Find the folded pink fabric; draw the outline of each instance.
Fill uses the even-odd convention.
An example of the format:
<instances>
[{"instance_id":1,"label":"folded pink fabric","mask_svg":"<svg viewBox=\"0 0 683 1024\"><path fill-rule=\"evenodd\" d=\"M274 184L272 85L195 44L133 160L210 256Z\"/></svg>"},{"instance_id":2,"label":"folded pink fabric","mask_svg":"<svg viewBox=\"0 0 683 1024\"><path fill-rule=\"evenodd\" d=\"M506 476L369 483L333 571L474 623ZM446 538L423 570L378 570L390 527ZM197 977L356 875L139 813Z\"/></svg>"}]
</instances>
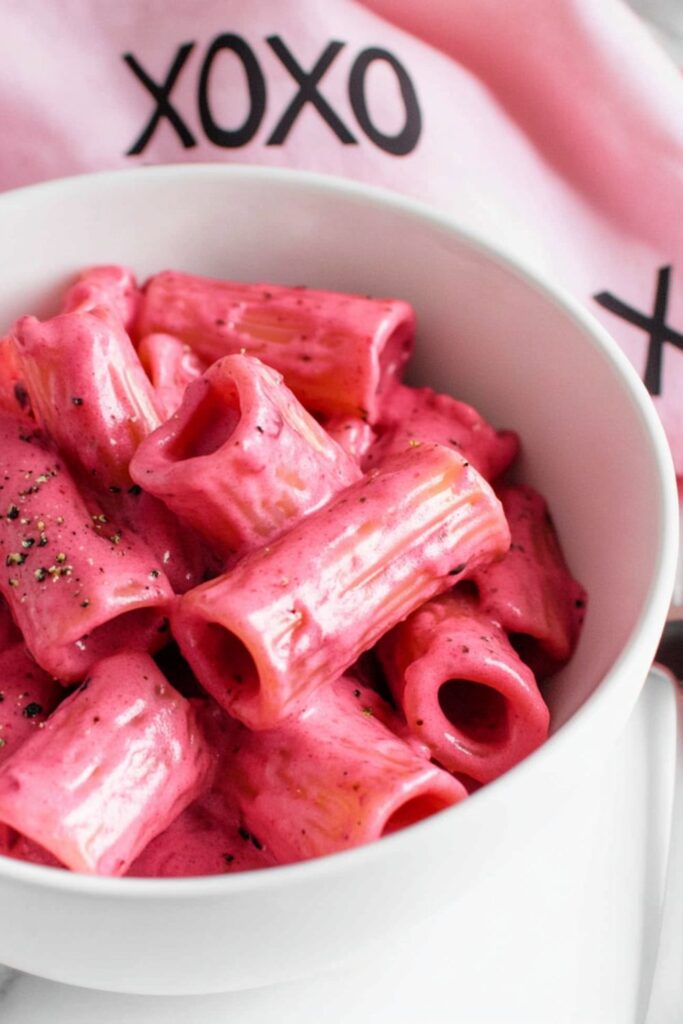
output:
<instances>
[{"instance_id":1,"label":"folded pink fabric","mask_svg":"<svg viewBox=\"0 0 683 1024\"><path fill-rule=\"evenodd\" d=\"M183 161L223 161L296 167L337 174L392 188L430 203L517 255L536 271L560 282L615 335L652 393L670 438L679 473L683 473L683 318L683 238L679 228L683 200L683 82L681 74L622 0L431 0L426 5L409 0L332 0L262 0L257 5L228 0L120 0L115 6L81 0L26 0L5 9L0 44L1 189L87 170Z\"/></svg>"}]
</instances>

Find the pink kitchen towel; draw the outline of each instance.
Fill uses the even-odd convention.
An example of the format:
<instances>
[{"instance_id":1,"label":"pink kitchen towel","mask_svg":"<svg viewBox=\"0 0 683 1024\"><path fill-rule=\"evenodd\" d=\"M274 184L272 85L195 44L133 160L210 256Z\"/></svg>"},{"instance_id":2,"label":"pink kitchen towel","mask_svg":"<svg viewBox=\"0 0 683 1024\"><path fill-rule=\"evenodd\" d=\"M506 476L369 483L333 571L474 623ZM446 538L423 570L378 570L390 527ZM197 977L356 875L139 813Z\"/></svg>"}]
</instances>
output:
<instances>
[{"instance_id":1,"label":"pink kitchen towel","mask_svg":"<svg viewBox=\"0 0 683 1024\"><path fill-rule=\"evenodd\" d=\"M656 403L670 440L679 474L683 470L683 77L622 0L369 0L251 0L116 0L24 0L3 5L0 38L0 189L76 173L181 161L221 161L293 167L344 176L394 189L431 204L517 256L538 273L562 284L607 326L632 361Z\"/></svg>"}]
</instances>

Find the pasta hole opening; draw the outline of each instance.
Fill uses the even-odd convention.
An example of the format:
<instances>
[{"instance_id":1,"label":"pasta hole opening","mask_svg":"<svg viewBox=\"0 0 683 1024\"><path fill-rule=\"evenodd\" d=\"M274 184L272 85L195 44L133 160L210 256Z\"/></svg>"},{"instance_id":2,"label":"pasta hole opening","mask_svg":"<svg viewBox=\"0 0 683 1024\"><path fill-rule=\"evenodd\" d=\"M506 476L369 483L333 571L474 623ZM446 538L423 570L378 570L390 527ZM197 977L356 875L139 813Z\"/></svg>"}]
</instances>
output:
<instances>
[{"instance_id":1,"label":"pasta hole opening","mask_svg":"<svg viewBox=\"0 0 683 1024\"><path fill-rule=\"evenodd\" d=\"M509 732L508 708L506 700L499 692L484 684L467 679L454 678L447 680L439 687L438 700L441 711L450 723L464 739L477 743L494 744L502 744L507 740Z\"/></svg>"},{"instance_id":2,"label":"pasta hole opening","mask_svg":"<svg viewBox=\"0 0 683 1024\"><path fill-rule=\"evenodd\" d=\"M513 632L508 635L509 642L522 662L530 668L537 680L541 680L546 678L558 669L558 664L549 654L544 645L538 638L522 632L517 633Z\"/></svg>"},{"instance_id":3,"label":"pasta hole opening","mask_svg":"<svg viewBox=\"0 0 683 1024\"><path fill-rule=\"evenodd\" d=\"M219 390L211 386L186 419L170 450L170 454L174 461L182 461L212 455L229 441L241 417L239 398L236 387L232 387Z\"/></svg>"},{"instance_id":4,"label":"pasta hole opening","mask_svg":"<svg viewBox=\"0 0 683 1024\"><path fill-rule=\"evenodd\" d=\"M408 800L395 809L385 823L381 835L383 837L394 833L411 826L447 808L452 805L452 800L448 800L436 793L428 792L419 795Z\"/></svg>"},{"instance_id":5,"label":"pasta hole opening","mask_svg":"<svg viewBox=\"0 0 683 1024\"><path fill-rule=\"evenodd\" d=\"M255 662L246 645L236 635L217 623L207 623L202 634L201 641L204 648L203 656L211 662L214 670L221 678L228 695L239 693L241 699L256 697L260 687L259 673Z\"/></svg>"}]
</instances>

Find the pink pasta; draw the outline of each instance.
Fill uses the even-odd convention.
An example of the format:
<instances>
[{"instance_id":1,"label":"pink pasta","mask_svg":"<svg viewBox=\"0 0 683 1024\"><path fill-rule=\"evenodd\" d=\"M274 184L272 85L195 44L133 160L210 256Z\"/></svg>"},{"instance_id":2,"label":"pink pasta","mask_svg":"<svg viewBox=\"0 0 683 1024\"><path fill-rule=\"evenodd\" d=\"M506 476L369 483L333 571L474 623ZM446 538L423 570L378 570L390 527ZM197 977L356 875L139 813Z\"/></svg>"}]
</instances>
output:
<instances>
[{"instance_id":1,"label":"pink pasta","mask_svg":"<svg viewBox=\"0 0 683 1024\"><path fill-rule=\"evenodd\" d=\"M497 431L472 407L447 395L438 393L427 387L415 388L399 385L387 392L383 400L381 417L377 425L378 439L368 452L363 462L364 469L379 465L389 454L403 450L410 443L427 441L440 443L456 450L476 468L487 480L493 480L508 468L518 454L519 444L516 434L510 430Z\"/></svg>"},{"instance_id":2,"label":"pink pasta","mask_svg":"<svg viewBox=\"0 0 683 1024\"><path fill-rule=\"evenodd\" d=\"M179 411L141 444L129 468L134 479L233 559L272 540L332 498L334 494L360 477L360 468L324 431L283 383L281 375L252 357L237 355L222 358L188 388Z\"/></svg>"},{"instance_id":3,"label":"pink pasta","mask_svg":"<svg viewBox=\"0 0 683 1024\"><path fill-rule=\"evenodd\" d=\"M46 320L22 316L0 342L0 854L48 867L111 876L172 877L262 869L351 849L452 807L533 752L549 733L549 713L536 682L563 665L576 645L587 597L565 562L543 498L529 487L500 482L520 449L515 432L496 429L468 404L401 380L413 341L416 317L407 302L293 287L220 281L166 270L139 288L129 268L104 265L86 268L64 294L61 312Z\"/></svg>"},{"instance_id":4,"label":"pink pasta","mask_svg":"<svg viewBox=\"0 0 683 1024\"><path fill-rule=\"evenodd\" d=\"M82 687L63 702L41 731L36 731L0 769L0 819L46 849L71 870L110 875L123 874L149 841L166 827L210 782L213 761L196 723L192 706L172 688L147 655L124 654L100 661Z\"/></svg>"},{"instance_id":5,"label":"pink pasta","mask_svg":"<svg viewBox=\"0 0 683 1024\"><path fill-rule=\"evenodd\" d=\"M27 738L40 727L64 696L63 687L37 665L19 641L0 652L0 764L15 753Z\"/></svg>"},{"instance_id":6,"label":"pink pasta","mask_svg":"<svg viewBox=\"0 0 683 1024\"><path fill-rule=\"evenodd\" d=\"M414 333L414 312L405 302L276 285L218 281L168 270L151 278L146 286L137 327L138 338L153 332L167 332L186 342L208 363L228 354L243 352L258 357L283 374L285 381L306 407L331 416L338 413L356 415L374 422L379 415L381 396L398 378L411 352Z\"/></svg>"},{"instance_id":7,"label":"pink pasta","mask_svg":"<svg viewBox=\"0 0 683 1024\"><path fill-rule=\"evenodd\" d=\"M187 386L201 376L206 369L206 365L189 346L168 334L157 333L144 336L138 347L138 356L151 381L155 394L156 406L163 421L169 419L181 405Z\"/></svg>"},{"instance_id":8,"label":"pink pasta","mask_svg":"<svg viewBox=\"0 0 683 1024\"><path fill-rule=\"evenodd\" d=\"M273 543L248 555L232 571L186 594L174 609L173 632L202 685L230 712L252 728L268 728L298 709L318 686L332 682L389 629L426 600L507 550L510 535L499 502L486 482L455 453L439 445L423 445L396 456L352 486Z\"/></svg>"},{"instance_id":9,"label":"pink pasta","mask_svg":"<svg viewBox=\"0 0 683 1024\"><path fill-rule=\"evenodd\" d=\"M7 603L0 596L0 652L4 652L8 648L21 641L22 636L13 619Z\"/></svg>"},{"instance_id":10,"label":"pink pasta","mask_svg":"<svg viewBox=\"0 0 683 1024\"><path fill-rule=\"evenodd\" d=\"M354 461L361 465L376 438L375 430L366 421L356 416L349 416L339 415L323 419L323 425L326 431Z\"/></svg>"},{"instance_id":11,"label":"pink pasta","mask_svg":"<svg viewBox=\"0 0 683 1024\"><path fill-rule=\"evenodd\" d=\"M0 412L9 414L30 421L30 406L29 397L22 379L22 373L14 341L10 334L0 338Z\"/></svg>"},{"instance_id":12,"label":"pink pasta","mask_svg":"<svg viewBox=\"0 0 683 1024\"><path fill-rule=\"evenodd\" d=\"M380 838L459 802L467 794L458 780L418 755L384 725L375 710L381 699L352 678L342 678L316 690L303 712L271 730L254 732L226 717L217 733L223 754L217 780L228 800L239 808L246 830L282 864L336 852Z\"/></svg>"},{"instance_id":13,"label":"pink pasta","mask_svg":"<svg viewBox=\"0 0 683 1024\"><path fill-rule=\"evenodd\" d=\"M506 630L522 657L540 679L556 670L570 658L576 644L585 612L586 592L569 572L544 500L541 495L528 486L506 486L498 491L510 526L512 542L506 558L496 565L485 566L472 577L478 589L482 609Z\"/></svg>"},{"instance_id":14,"label":"pink pasta","mask_svg":"<svg viewBox=\"0 0 683 1024\"><path fill-rule=\"evenodd\" d=\"M130 484L128 465L140 441L160 423L152 388L133 347L118 318L104 307L99 306L89 311L65 314L40 323L35 317L22 317L13 327L20 365L36 418L54 440L69 463L106 487L122 487Z\"/></svg>"},{"instance_id":15,"label":"pink pasta","mask_svg":"<svg viewBox=\"0 0 683 1024\"><path fill-rule=\"evenodd\" d=\"M123 533L102 514L92 514L84 503L70 475L57 453L37 432L27 432L24 424L0 415L0 476L4 477L0 523L0 589L33 657L45 670L64 681L78 680L97 659L113 653L123 647L148 650L160 646L164 621L172 591L161 567L141 539Z\"/></svg>"},{"instance_id":16,"label":"pink pasta","mask_svg":"<svg viewBox=\"0 0 683 1024\"><path fill-rule=\"evenodd\" d=\"M490 782L536 749L547 738L549 714L530 669L518 657L500 626L483 613L472 599L453 591L427 603L380 640L379 651L392 693L404 713L409 730L429 747L433 757L448 770L467 775L480 782Z\"/></svg>"},{"instance_id":17,"label":"pink pasta","mask_svg":"<svg viewBox=\"0 0 683 1024\"><path fill-rule=\"evenodd\" d=\"M116 265L105 265L87 268L80 273L77 280L68 288L63 300L61 312L65 314L91 312L99 306L109 309L119 318L126 331L130 331L137 316L141 295L137 285L134 273L128 268Z\"/></svg>"}]
</instances>

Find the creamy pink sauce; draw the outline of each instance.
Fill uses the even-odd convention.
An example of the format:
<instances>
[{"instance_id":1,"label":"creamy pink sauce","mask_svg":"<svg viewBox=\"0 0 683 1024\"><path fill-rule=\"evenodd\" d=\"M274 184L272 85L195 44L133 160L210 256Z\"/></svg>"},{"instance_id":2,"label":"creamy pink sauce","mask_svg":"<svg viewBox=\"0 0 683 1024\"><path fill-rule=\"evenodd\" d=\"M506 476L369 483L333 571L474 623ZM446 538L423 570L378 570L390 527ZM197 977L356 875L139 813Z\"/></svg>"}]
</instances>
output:
<instances>
[{"instance_id":1,"label":"creamy pink sauce","mask_svg":"<svg viewBox=\"0 0 683 1024\"><path fill-rule=\"evenodd\" d=\"M0 569L0 795L0 854L52 867L143 877L217 875L289 863L371 841L460 801L534 749L547 735L548 712L525 659L525 645L539 673L568 659L577 640L586 595L569 573L540 497L524 488L492 488L515 459L520 445L514 432L496 429L471 407L427 388L411 389L399 381L413 341L414 315L406 303L271 286L217 282L171 271L156 276L142 290L126 267L89 267L66 293L61 315L45 322L24 317L0 344L0 429L13 454L4 479L21 496L15 512L0 505ZM57 574L64 547L94 594L104 527L107 565L116 571L125 552L127 575L118 588L101 585L104 614L93 616L94 599L66 583L79 608L53 635L63 608L53 587L28 616L20 596L30 583L43 585L35 545L45 532ZM25 473L41 476L55 442L67 467L23 495ZM470 578L460 611L443 613L455 586ZM83 647L45 659L66 633ZM75 509L79 521L77 549L65 521ZM240 352L271 360L280 375ZM100 660L134 645L141 651ZM75 833L67 821L83 816Z\"/></svg>"}]
</instances>

